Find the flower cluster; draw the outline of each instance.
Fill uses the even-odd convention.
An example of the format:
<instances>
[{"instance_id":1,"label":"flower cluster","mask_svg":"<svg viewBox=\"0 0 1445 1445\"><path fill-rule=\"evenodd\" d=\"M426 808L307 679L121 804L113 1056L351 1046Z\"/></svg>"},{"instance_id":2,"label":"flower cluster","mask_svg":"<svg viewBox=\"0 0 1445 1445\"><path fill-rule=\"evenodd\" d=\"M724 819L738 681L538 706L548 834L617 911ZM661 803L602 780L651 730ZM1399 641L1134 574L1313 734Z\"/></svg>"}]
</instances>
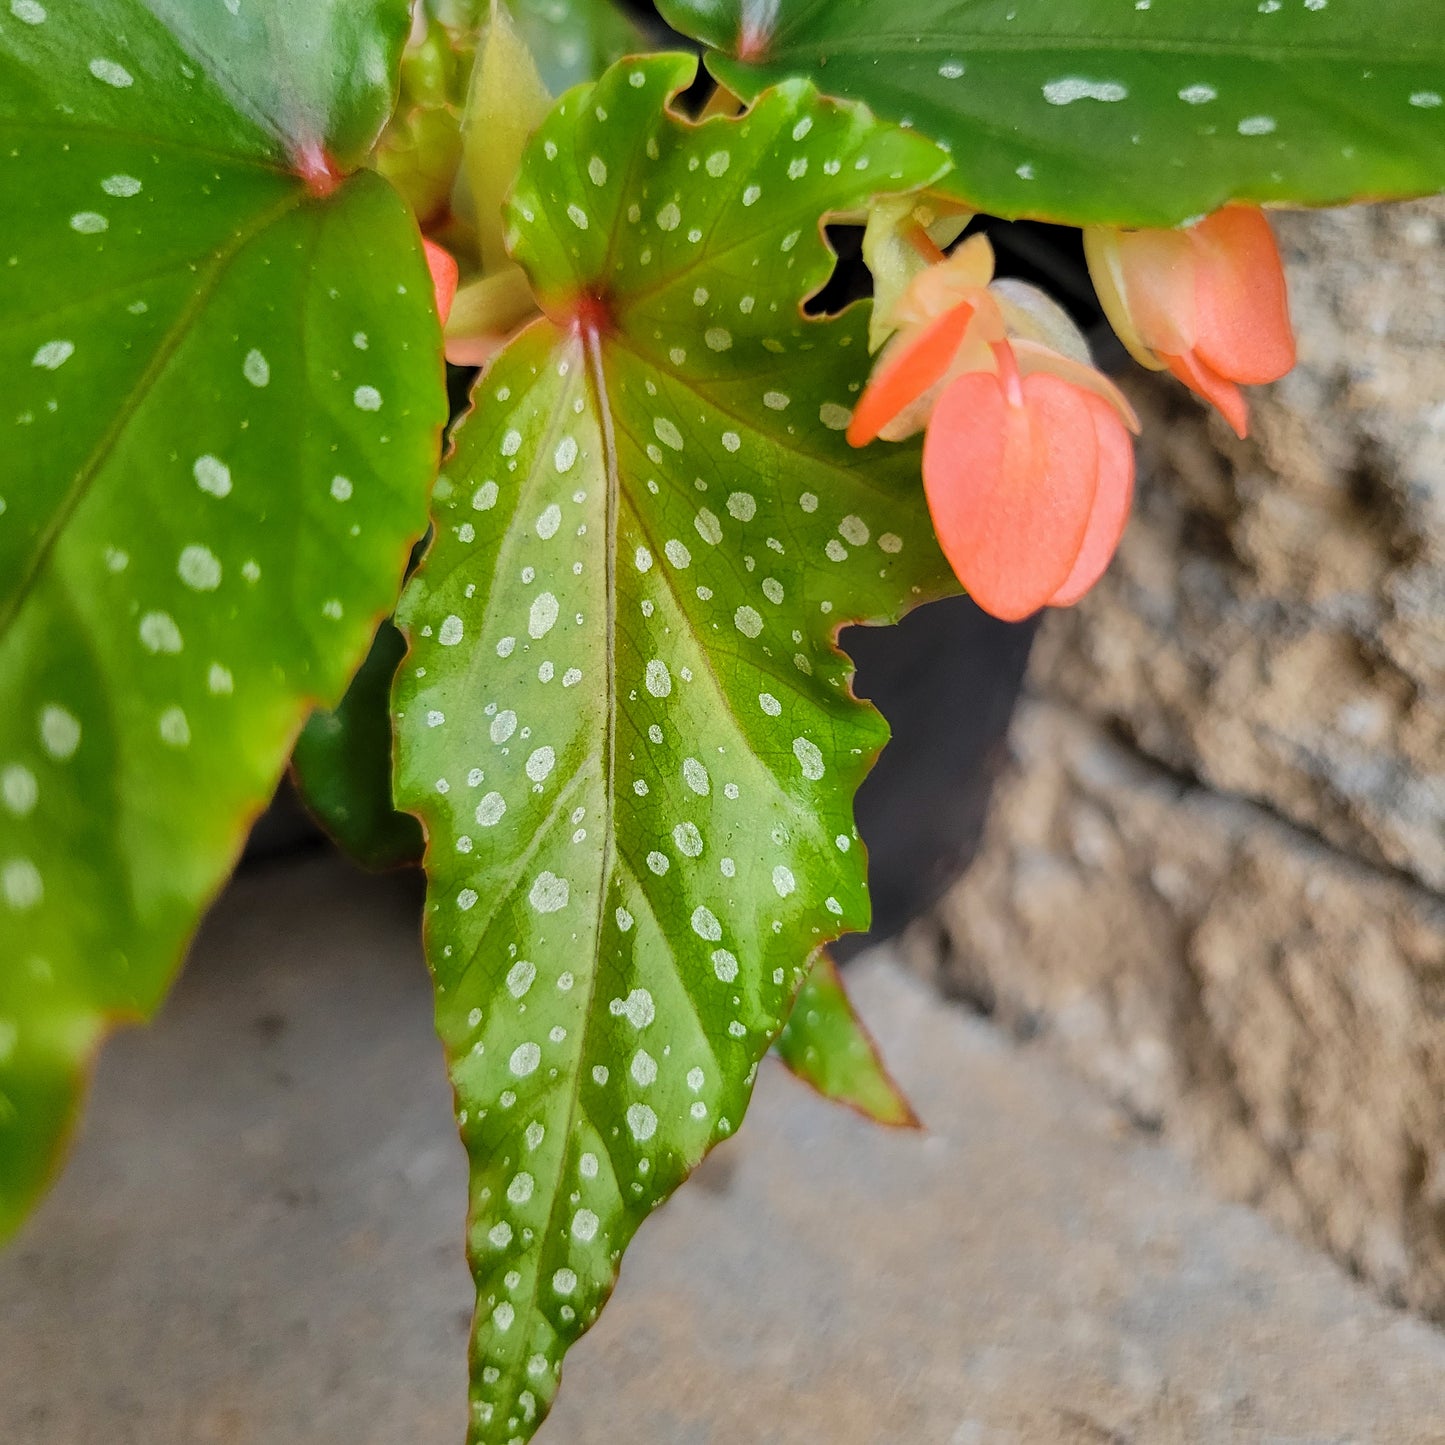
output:
<instances>
[{"instance_id":1,"label":"flower cluster","mask_svg":"<svg viewBox=\"0 0 1445 1445\"><path fill-rule=\"evenodd\" d=\"M871 212L863 249L876 292L869 342L882 352L847 433L855 447L924 433L923 484L940 546L961 583L983 609L1009 621L1078 601L1103 574L1118 547L1133 499L1135 414L1123 394L1094 367L1084 338L1061 308L1035 287L994 277L994 253L982 234L958 242L972 215L955 201L915 196L880 200ZM1086 229L1083 242L1100 304L1125 347L1146 368L1169 371L1218 409L1242 437L1249 417L1240 386L1276 380L1293 366L1294 350L1283 271L1270 226L1258 207L1232 205L1180 230ZM503 9L494 9L455 138L457 180L446 194L426 188L433 215L426 250L451 363L483 366L539 308L526 277L505 251L501 203L527 140L551 102L524 41ZM392 138L391 163L400 167L417 146L417 121ZM726 111L736 103L721 90L713 101Z\"/></svg>"},{"instance_id":2,"label":"flower cluster","mask_svg":"<svg viewBox=\"0 0 1445 1445\"><path fill-rule=\"evenodd\" d=\"M924 430L923 483L940 545L960 581L983 609L1007 621L1078 601L1102 575L1119 543L1133 498L1135 413L1118 389L1093 366L1082 336L1057 304L1025 283L994 279L994 258L986 238L976 234L945 257L926 228L907 218L889 220L894 255L901 236L912 243L912 275L883 274L878 290L879 324L887 342L848 429L851 444L902 440ZM1103 309L1130 353L1151 370L1168 370L1217 407L1242 437L1249 421L1240 385L1274 381L1293 366L1294 346L1281 261L1269 226L1259 209L1233 205L1184 230L1086 231L1086 254Z\"/></svg>"}]
</instances>

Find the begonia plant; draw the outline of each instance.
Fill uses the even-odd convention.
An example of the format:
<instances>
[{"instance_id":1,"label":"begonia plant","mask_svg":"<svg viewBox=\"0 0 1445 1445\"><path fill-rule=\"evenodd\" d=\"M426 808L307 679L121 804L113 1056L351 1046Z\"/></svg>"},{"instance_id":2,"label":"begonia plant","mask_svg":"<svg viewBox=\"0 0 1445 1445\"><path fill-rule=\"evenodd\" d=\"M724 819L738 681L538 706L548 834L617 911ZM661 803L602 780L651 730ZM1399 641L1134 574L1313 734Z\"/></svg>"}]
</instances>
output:
<instances>
[{"instance_id":1,"label":"begonia plant","mask_svg":"<svg viewBox=\"0 0 1445 1445\"><path fill-rule=\"evenodd\" d=\"M888 1123L914 1122L849 1007L826 945L870 920L853 797L888 733L856 696L838 634L962 589L1006 620L1077 602L1106 569L1129 517L1136 415L1065 310L1035 286L997 276L983 216L1078 227L1102 309L1134 359L1178 378L1246 434L1244 386L1274 381L1294 363L1284 275L1265 208L1411 196L1445 187L1445 33L1429 0L659 0L660 19L585 0L0 0L0 1238L16 1229L56 1169L106 1031L155 1013L200 919L288 765L315 816L364 864L426 869L425 950L472 1183L466 1244L477 1288L468 1440L522 1445L545 1418L568 1346L598 1317L633 1231L742 1120L768 1049L816 1087ZM837 226L861 227L873 299L820 310Z\"/></svg>"}]
</instances>

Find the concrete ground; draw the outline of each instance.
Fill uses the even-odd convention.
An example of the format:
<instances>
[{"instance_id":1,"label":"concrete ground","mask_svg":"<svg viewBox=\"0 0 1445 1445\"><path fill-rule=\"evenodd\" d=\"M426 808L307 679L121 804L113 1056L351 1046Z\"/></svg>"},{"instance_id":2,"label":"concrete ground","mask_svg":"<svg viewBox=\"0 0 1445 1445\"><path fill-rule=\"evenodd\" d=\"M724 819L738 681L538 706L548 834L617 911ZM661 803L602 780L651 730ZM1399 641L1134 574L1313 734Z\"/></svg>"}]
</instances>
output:
<instances>
[{"instance_id":1,"label":"concrete ground","mask_svg":"<svg viewBox=\"0 0 1445 1445\"><path fill-rule=\"evenodd\" d=\"M747 1125L641 1233L604 1321L574 1354L542 1445L1207 1445L1217 1442L1445 1442L1445 1337L1384 1307L1336 1269L1241 1208L1217 1203L1175 1155L1138 1135L1042 1051L1020 1047L947 1006L877 955L851 972L858 1001L930 1128L927 1134L886 1133L814 1098L774 1066L765 1068ZM30 1445L461 1445L469 1283L460 1254L463 1160L454 1138L416 938L413 882L365 879L318 855L247 873L218 905L173 1002L153 1030L121 1037L107 1050L83 1137L61 1184L0 1264L0 1443Z\"/></svg>"}]
</instances>

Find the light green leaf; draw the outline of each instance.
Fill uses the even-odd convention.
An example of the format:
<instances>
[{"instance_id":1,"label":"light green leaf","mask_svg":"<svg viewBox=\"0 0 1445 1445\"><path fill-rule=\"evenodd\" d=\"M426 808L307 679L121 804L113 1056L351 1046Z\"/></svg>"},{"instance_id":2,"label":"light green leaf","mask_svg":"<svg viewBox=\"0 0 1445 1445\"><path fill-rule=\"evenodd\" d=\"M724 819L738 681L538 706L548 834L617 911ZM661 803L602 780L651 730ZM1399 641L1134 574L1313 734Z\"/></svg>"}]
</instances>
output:
<instances>
[{"instance_id":1,"label":"light green leaf","mask_svg":"<svg viewBox=\"0 0 1445 1445\"><path fill-rule=\"evenodd\" d=\"M906 122L950 146L958 167L952 181L960 197L997 216L1027 216L1074 224L1171 225L1234 200L1316 205L1428 193L1445 187L1445 30L1436 0L982 0L659 0L668 21L722 52L708 61L722 81L746 98L785 75L808 75L828 92L865 101L884 117Z\"/></svg>"},{"instance_id":2,"label":"light green leaf","mask_svg":"<svg viewBox=\"0 0 1445 1445\"><path fill-rule=\"evenodd\" d=\"M919 1124L912 1107L890 1075L873 1040L853 1009L835 964L826 950L819 953L799 992L791 1014L777 1041L777 1053L789 1070L827 1099L846 1105L881 1125L915 1127Z\"/></svg>"},{"instance_id":3,"label":"light green leaf","mask_svg":"<svg viewBox=\"0 0 1445 1445\"><path fill-rule=\"evenodd\" d=\"M555 95L582 81L594 79L609 64L624 55L640 48L641 40L635 25L613 0L504 0L535 59L545 85ZM428 0L430 11L455 31L473 35L484 26L495 0Z\"/></svg>"},{"instance_id":4,"label":"light green leaf","mask_svg":"<svg viewBox=\"0 0 1445 1445\"><path fill-rule=\"evenodd\" d=\"M484 377L437 490L436 539L398 614L414 650L399 675L399 800L423 817L428 836L427 950L473 1178L469 1245L479 1294L473 1365L473 1441L508 1442L528 1436L552 1399L564 1350L593 1320L611 1289L620 1254L642 1219L742 1117L754 1077L817 945L869 919L851 798L887 733L880 717L852 697L836 630L850 619L885 620L952 586L923 506L916 447L851 451L839 431L868 372L866 306L828 323L804 319L799 304L825 282L833 262L819 230L823 213L933 181L946 167L935 147L795 82L763 96L747 116L692 125L665 107L696 69L690 57L626 62L565 98L532 142L512 202L513 247L553 317L525 330Z\"/></svg>"},{"instance_id":5,"label":"light green leaf","mask_svg":"<svg viewBox=\"0 0 1445 1445\"><path fill-rule=\"evenodd\" d=\"M79 1074L107 1024L154 1011L201 909L227 875L250 820L271 795L301 721L316 703L334 704L395 594L410 545L421 532L445 405L431 288L411 219L389 186L364 172L321 199L295 173L317 156L354 157L380 128L388 100L387 74L405 29L406 4L247 2L240 10L119 0L81 6L23 0L0 13L0 438L6 462L0 481L0 1020L0 1237L12 1228L46 1177L76 1104Z\"/></svg>"}]
</instances>

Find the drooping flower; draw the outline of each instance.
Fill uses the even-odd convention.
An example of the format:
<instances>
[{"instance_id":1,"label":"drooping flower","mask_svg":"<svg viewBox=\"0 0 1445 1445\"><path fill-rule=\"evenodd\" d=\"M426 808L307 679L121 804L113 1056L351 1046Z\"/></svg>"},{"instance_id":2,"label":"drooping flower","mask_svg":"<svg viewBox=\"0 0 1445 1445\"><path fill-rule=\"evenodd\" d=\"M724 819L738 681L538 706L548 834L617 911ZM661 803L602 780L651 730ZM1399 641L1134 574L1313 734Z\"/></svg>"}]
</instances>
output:
<instances>
[{"instance_id":1,"label":"drooping flower","mask_svg":"<svg viewBox=\"0 0 1445 1445\"><path fill-rule=\"evenodd\" d=\"M1123 344L1140 363L1153 370L1167 370L1219 409L1241 437L1248 433L1248 407L1239 386L1277 380L1292 368L1296 357L1285 279L1276 241L1264 214L1258 207L1230 205L1186 229L1123 231L1091 227L1083 235L1089 266L1103 308Z\"/></svg>"},{"instance_id":2,"label":"drooping flower","mask_svg":"<svg viewBox=\"0 0 1445 1445\"><path fill-rule=\"evenodd\" d=\"M1132 500L1134 465L1129 430L1138 430L1134 412L1115 386L1092 367L1083 338L1056 303L1023 282L993 281L994 258L986 237L976 236L914 277L890 309L888 324L897 326L849 423L848 440L857 447L879 438L896 441L926 430L922 480L940 546L958 578L982 609L1005 620L1019 620L1046 605L1072 605L1099 579L1116 549Z\"/></svg>"}]
</instances>

